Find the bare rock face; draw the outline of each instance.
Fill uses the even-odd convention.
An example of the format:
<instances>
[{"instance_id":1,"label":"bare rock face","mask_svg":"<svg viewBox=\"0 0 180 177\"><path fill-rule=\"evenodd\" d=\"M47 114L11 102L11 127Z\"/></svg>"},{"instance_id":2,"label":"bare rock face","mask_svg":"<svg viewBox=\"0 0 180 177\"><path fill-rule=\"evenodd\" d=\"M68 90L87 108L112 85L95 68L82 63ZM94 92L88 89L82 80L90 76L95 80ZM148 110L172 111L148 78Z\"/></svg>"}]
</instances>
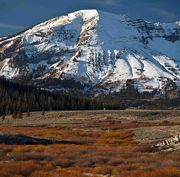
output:
<instances>
[{"instance_id":1,"label":"bare rock face","mask_svg":"<svg viewBox=\"0 0 180 177\"><path fill-rule=\"evenodd\" d=\"M147 22L141 19L135 19L122 15L117 15L95 10L83 10L52 19L11 37L0 39L0 75L13 80L24 80L32 82L44 83L44 81L56 79L57 80L73 80L80 83L90 89L97 92L110 92L119 91L124 85L128 79L134 80L136 86L140 92L149 91L163 88L169 80L173 81L179 87L180 79L180 22L172 23L155 23Z\"/></svg>"},{"instance_id":2,"label":"bare rock face","mask_svg":"<svg viewBox=\"0 0 180 177\"><path fill-rule=\"evenodd\" d=\"M180 150L180 134L177 135L171 138L165 140L155 145L155 149L156 148L161 151L171 151Z\"/></svg>"}]
</instances>

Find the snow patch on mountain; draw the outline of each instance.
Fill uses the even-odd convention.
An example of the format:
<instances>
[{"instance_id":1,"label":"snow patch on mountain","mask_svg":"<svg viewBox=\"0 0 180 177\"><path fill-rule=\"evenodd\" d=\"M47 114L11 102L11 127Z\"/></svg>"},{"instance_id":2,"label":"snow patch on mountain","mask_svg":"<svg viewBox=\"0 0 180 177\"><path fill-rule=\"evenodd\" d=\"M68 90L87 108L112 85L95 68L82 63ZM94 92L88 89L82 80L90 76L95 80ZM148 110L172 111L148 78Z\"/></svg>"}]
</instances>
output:
<instances>
[{"instance_id":1,"label":"snow patch on mountain","mask_svg":"<svg viewBox=\"0 0 180 177\"><path fill-rule=\"evenodd\" d=\"M7 78L12 78L18 75L18 73L19 69L14 67L10 65L9 64L11 59L9 58L8 58L4 60L3 63L3 67L1 69L0 76L3 76Z\"/></svg>"},{"instance_id":2,"label":"snow patch on mountain","mask_svg":"<svg viewBox=\"0 0 180 177\"><path fill-rule=\"evenodd\" d=\"M0 75L9 78L23 78L25 73L31 76L34 81L41 79L42 80L49 78L56 78L61 80L66 79L73 79L93 88L112 88L108 91L119 91L128 79L133 79L139 91L152 91L155 89L161 89L164 83L167 78L172 80L178 83L180 79L180 22L170 23L155 23L147 22L141 19L135 19L122 15L117 15L101 11L93 10L81 10L64 16L55 18L42 23L18 35L0 41Z\"/></svg>"}]
</instances>

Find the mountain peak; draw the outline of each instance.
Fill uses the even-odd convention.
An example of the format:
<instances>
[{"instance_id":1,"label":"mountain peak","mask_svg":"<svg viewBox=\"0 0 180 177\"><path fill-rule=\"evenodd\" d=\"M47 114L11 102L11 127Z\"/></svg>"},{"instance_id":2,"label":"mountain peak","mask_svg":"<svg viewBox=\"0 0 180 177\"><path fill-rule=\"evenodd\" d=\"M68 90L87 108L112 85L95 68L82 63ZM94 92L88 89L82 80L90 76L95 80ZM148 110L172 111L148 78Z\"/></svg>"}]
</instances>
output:
<instances>
[{"instance_id":1,"label":"mountain peak","mask_svg":"<svg viewBox=\"0 0 180 177\"><path fill-rule=\"evenodd\" d=\"M180 35L179 25L155 23L147 22L141 19L133 19L123 15L117 15L93 9L91 10L82 10L49 20L38 25L22 33L7 39L0 39L0 75L15 80L25 80L29 82L37 83L44 87L44 81L56 79L60 81L67 80L73 80L80 83L87 88L98 92L105 91L111 92L120 90L124 85L128 79L134 80L135 86L141 91L152 91L155 89L160 89L170 80L178 83L180 79L179 61ZM64 87L61 85L56 86L50 82L47 87L54 87L58 88Z\"/></svg>"}]
</instances>

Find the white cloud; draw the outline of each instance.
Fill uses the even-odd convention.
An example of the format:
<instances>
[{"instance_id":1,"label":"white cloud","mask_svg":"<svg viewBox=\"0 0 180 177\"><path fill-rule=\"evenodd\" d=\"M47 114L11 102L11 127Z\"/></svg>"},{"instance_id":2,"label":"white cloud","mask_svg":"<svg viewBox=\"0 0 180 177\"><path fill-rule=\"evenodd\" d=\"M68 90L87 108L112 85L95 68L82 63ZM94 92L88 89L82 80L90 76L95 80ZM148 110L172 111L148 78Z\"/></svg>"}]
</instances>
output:
<instances>
[{"instance_id":1,"label":"white cloud","mask_svg":"<svg viewBox=\"0 0 180 177\"><path fill-rule=\"evenodd\" d=\"M176 20L177 18L177 16L172 12L162 9L159 9L155 8L151 10L153 11L160 16L165 18L169 21Z\"/></svg>"},{"instance_id":2,"label":"white cloud","mask_svg":"<svg viewBox=\"0 0 180 177\"><path fill-rule=\"evenodd\" d=\"M22 29L27 28L25 26L15 25L8 24L0 23L0 28L4 28L15 29Z\"/></svg>"}]
</instances>

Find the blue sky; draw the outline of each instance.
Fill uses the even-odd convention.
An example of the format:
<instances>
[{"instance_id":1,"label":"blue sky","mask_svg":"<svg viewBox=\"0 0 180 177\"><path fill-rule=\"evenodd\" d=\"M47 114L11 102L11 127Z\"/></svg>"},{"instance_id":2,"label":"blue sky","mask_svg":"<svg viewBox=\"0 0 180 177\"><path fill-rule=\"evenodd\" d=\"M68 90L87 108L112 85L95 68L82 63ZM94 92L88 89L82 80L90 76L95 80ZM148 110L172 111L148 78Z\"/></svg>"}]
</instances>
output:
<instances>
[{"instance_id":1,"label":"blue sky","mask_svg":"<svg viewBox=\"0 0 180 177\"><path fill-rule=\"evenodd\" d=\"M98 9L118 14L126 14L133 17L138 18L144 18L145 20L157 22L157 21L164 22L171 22L180 20L180 0L0 0L0 36L5 36L14 34L34 25L54 17L63 15L67 13L82 9Z\"/></svg>"}]
</instances>

